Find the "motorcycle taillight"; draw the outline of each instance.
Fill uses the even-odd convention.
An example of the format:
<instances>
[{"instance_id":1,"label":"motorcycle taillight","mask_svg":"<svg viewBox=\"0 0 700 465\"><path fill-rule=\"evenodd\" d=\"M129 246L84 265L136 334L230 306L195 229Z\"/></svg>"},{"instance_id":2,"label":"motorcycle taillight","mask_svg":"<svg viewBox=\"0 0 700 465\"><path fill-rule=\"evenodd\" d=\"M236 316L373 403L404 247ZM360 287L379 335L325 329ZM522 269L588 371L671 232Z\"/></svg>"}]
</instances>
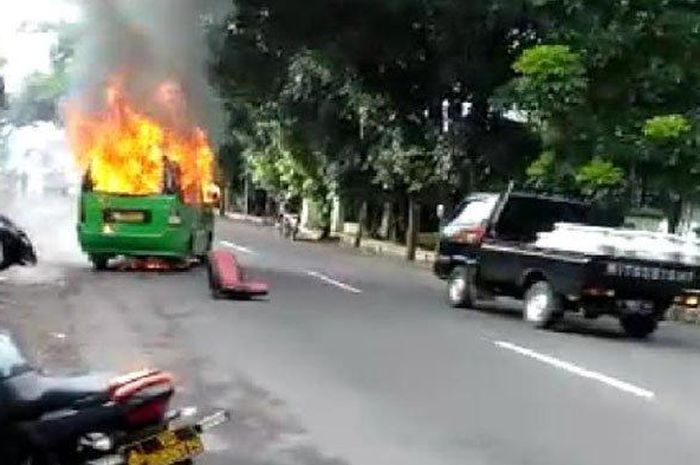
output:
<instances>
[{"instance_id":1,"label":"motorcycle taillight","mask_svg":"<svg viewBox=\"0 0 700 465\"><path fill-rule=\"evenodd\" d=\"M138 426L160 422L166 415L170 400L174 392L172 374L156 371L145 371L124 376L112 383L110 391L111 397L114 402L124 407L126 422L131 426Z\"/></svg>"},{"instance_id":2,"label":"motorcycle taillight","mask_svg":"<svg viewBox=\"0 0 700 465\"><path fill-rule=\"evenodd\" d=\"M165 397L160 397L133 408L126 411L126 421L129 426L140 426L153 424L161 422L164 418L168 410L169 406L170 396Z\"/></svg>"}]
</instances>

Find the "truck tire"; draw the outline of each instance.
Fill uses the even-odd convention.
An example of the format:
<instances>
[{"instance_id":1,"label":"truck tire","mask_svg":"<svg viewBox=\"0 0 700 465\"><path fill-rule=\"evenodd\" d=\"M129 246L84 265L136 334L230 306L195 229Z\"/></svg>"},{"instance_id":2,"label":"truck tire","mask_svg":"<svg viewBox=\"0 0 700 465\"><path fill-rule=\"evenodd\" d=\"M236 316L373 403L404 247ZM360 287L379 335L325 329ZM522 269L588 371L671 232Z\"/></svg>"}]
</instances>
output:
<instances>
[{"instance_id":1,"label":"truck tire","mask_svg":"<svg viewBox=\"0 0 700 465\"><path fill-rule=\"evenodd\" d=\"M538 329L545 329L549 328L562 318L563 312L563 300L562 296L558 295L548 281L542 280L532 283L525 293L523 318L526 322Z\"/></svg>"},{"instance_id":2,"label":"truck tire","mask_svg":"<svg viewBox=\"0 0 700 465\"><path fill-rule=\"evenodd\" d=\"M447 300L450 306L463 309L473 307L476 302L476 289L474 273L472 269L464 266L458 266L453 269L448 279L447 288Z\"/></svg>"},{"instance_id":3,"label":"truck tire","mask_svg":"<svg viewBox=\"0 0 700 465\"><path fill-rule=\"evenodd\" d=\"M7 269L10 265L10 260L8 248L7 243L4 238L4 237L0 235L0 271Z\"/></svg>"},{"instance_id":4,"label":"truck tire","mask_svg":"<svg viewBox=\"0 0 700 465\"><path fill-rule=\"evenodd\" d=\"M637 339L644 339L654 332L658 327L658 323L656 317L653 315L647 315L632 313L620 316L620 323L625 332L629 337Z\"/></svg>"}]
</instances>

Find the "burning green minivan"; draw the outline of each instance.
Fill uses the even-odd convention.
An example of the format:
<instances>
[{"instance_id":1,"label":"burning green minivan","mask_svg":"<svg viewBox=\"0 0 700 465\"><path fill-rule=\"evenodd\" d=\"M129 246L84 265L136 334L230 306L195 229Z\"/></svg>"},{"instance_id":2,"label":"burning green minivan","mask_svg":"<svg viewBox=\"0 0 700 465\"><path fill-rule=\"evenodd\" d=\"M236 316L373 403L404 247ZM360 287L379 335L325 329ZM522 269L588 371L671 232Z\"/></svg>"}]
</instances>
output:
<instances>
[{"instance_id":1,"label":"burning green minivan","mask_svg":"<svg viewBox=\"0 0 700 465\"><path fill-rule=\"evenodd\" d=\"M150 195L136 195L114 194L94 190L88 175L84 181L80 199L78 233L80 245L96 270L105 270L110 260L118 256L138 258L158 258L178 260L198 259L203 261L212 247L214 228L214 208L218 199L216 195L207 200L203 198L196 202L185 202L178 186L163 189L161 193Z\"/></svg>"}]
</instances>

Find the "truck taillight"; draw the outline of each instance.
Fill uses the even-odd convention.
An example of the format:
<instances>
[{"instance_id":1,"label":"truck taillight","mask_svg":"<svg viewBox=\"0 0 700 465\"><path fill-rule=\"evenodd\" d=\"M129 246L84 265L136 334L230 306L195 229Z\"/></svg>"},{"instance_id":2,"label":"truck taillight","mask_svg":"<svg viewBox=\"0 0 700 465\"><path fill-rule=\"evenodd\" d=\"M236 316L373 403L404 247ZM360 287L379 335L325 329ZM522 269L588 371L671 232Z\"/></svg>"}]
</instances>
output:
<instances>
[{"instance_id":1,"label":"truck taillight","mask_svg":"<svg viewBox=\"0 0 700 465\"><path fill-rule=\"evenodd\" d=\"M465 228L458 231L453 237L453 241L460 243L473 245L477 245L481 243L486 234L486 230L481 227L475 227L471 228Z\"/></svg>"}]
</instances>

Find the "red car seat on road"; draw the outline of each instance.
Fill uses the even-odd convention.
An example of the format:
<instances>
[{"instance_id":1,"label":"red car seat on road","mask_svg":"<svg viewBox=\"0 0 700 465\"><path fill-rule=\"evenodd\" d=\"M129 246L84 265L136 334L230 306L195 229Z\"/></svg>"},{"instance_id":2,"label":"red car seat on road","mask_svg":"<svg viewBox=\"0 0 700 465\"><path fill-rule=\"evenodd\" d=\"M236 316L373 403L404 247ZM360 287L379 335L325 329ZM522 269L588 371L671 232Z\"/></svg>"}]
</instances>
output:
<instances>
[{"instance_id":1,"label":"red car seat on road","mask_svg":"<svg viewBox=\"0 0 700 465\"><path fill-rule=\"evenodd\" d=\"M263 296L269 294L269 288L267 284L259 281L248 281L234 254L229 251L218 250L210 252L209 257L208 271L210 288L215 298L230 297L246 298L258 296Z\"/></svg>"}]
</instances>

